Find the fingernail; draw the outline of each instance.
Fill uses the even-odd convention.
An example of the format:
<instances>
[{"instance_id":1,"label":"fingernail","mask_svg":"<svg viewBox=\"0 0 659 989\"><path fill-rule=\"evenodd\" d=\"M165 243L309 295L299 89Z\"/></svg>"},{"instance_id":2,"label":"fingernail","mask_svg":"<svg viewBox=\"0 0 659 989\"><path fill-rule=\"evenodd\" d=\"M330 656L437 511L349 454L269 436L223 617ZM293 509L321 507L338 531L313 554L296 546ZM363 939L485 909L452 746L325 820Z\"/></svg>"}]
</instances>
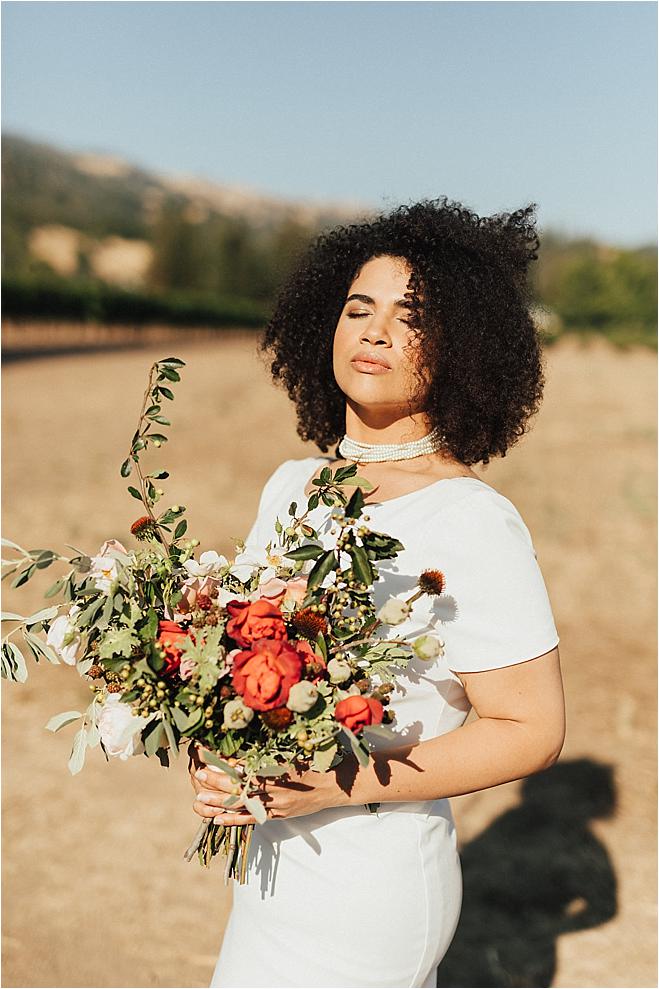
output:
<instances>
[{"instance_id":1,"label":"fingernail","mask_svg":"<svg viewBox=\"0 0 659 989\"><path fill-rule=\"evenodd\" d=\"M195 776L198 780L202 781L206 781L207 777L206 773L202 770L198 770L195 772Z\"/></svg>"},{"instance_id":2,"label":"fingernail","mask_svg":"<svg viewBox=\"0 0 659 989\"><path fill-rule=\"evenodd\" d=\"M197 801L204 803L210 803L212 800L212 794L204 792L197 793Z\"/></svg>"},{"instance_id":3,"label":"fingernail","mask_svg":"<svg viewBox=\"0 0 659 989\"><path fill-rule=\"evenodd\" d=\"M213 818L213 822L216 824L224 824L223 817L220 815Z\"/></svg>"}]
</instances>

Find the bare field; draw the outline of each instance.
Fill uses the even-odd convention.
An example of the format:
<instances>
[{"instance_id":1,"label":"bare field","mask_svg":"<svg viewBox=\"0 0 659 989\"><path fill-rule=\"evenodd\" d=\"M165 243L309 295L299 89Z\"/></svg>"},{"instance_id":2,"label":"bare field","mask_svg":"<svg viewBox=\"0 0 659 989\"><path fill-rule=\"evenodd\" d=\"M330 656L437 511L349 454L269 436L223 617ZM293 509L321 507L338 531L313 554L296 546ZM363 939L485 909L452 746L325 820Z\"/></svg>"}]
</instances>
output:
<instances>
[{"instance_id":1,"label":"bare field","mask_svg":"<svg viewBox=\"0 0 659 989\"><path fill-rule=\"evenodd\" d=\"M584 346L568 337L548 351L545 401L530 433L504 458L479 472L515 503L529 527L554 607L568 703L568 736L559 764L526 784L516 783L453 799L465 870L465 906L456 938L439 972L441 986L656 987L656 354L642 348L621 352L600 341ZM108 765L97 750L81 774L71 779L66 768L72 730L52 736L43 729L50 715L85 703L88 691L66 667L32 669L27 685L3 685L3 771L4 986L208 986L230 903L218 865L207 871L183 861L182 852L196 827L184 758L169 776L146 758ZM139 510L118 473L135 426L151 361L175 354L187 362L173 403L171 441L147 462L170 470L166 502L188 505L189 533L227 555L253 522L262 483L280 461L319 452L296 436L293 406L271 383L254 353L254 335L230 334L213 341L193 341L180 339L138 350L39 358L6 364L3 376L3 534L21 544L66 552L67 542L90 553L111 536L134 545L127 529ZM18 591L5 587L4 609L28 614L42 606L44 591L61 571L53 567Z\"/></svg>"}]
</instances>

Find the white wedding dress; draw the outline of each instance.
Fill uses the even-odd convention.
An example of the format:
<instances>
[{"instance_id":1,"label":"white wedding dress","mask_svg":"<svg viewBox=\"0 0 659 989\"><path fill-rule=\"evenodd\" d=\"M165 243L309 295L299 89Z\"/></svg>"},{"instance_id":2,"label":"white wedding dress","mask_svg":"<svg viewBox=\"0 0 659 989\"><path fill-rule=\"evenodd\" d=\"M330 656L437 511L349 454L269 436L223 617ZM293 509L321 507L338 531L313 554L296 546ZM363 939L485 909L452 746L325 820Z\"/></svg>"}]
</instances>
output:
<instances>
[{"instance_id":1,"label":"white wedding dress","mask_svg":"<svg viewBox=\"0 0 659 989\"><path fill-rule=\"evenodd\" d=\"M273 820L255 828L250 849L247 885L233 884L233 905L211 987L435 987L436 970L455 933L461 907L462 885L455 829L448 798L424 802L387 802L374 815L363 805L335 808L296 818ZM422 596L414 605L412 615L392 633L401 637L433 632L445 641L445 654L429 664L414 658L398 678L391 705L396 715L395 726L405 741L422 741L457 728L464 723L471 707L455 671L471 672L502 667L540 657L560 642L547 593L528 529L512 502L484 482L468 476L439 480L419 490L366 508L369 528L397 537L406 548L393 560L377 562L381 578L374 588L378 608L390 596L409 597L422 569L441 569L447 584L441 597ZM275 517L287 522L289 503L297 501L297 516L306 508L305 486L318 469L333 458L320 456L286 461L277 468L263 488L257 518L247 540L247 547L263 547L275 534ZM321 503L308 518L326 546L331 544L329 509Z\"/></svg>"}]
</instances>

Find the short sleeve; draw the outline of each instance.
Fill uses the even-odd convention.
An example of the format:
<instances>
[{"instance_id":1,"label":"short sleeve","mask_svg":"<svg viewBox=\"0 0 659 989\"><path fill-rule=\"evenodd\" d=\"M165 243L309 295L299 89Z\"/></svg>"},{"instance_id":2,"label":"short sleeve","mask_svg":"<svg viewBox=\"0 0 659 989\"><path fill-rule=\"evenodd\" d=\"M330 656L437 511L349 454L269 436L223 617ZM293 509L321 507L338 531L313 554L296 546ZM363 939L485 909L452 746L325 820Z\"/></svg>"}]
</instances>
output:
<instances>
[{"instance_id":1,"label":"short sleeve","mask_svg":"<svg viewBox=\"0 0 659 989\"><path fill-rule=\"evenodd\" d=\"M540 656L554 648L560 642L548 594L529 531L515 506L499 492L478 491L462 501L452 525L445 565L446 593L452 600L453 610L443 627L446 665L454 672L478 672L512 665Z\"/></svg>"}]
</instances>

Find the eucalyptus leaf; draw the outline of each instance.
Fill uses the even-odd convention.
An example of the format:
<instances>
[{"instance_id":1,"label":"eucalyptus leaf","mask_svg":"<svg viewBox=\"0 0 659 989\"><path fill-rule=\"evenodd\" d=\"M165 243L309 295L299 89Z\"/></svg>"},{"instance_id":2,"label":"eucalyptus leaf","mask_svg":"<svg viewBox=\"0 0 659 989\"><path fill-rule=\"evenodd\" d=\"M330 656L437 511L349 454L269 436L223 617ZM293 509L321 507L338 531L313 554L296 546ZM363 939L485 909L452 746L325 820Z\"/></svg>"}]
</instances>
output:
<instances>
[{"instance_id":1,"label":"eucalyptus leaf","mask_svg":"<svg viewBox=\"0 0 659 989\"><path fill-rule=\"evenodd\" d=\"M66 711L51 717L45 726L45 729L55 733L67 725L82 717L81 712L72 710L70 711Z\"/></svg>"},{"instance_id":2,"label":"eucalyptus leaf","mask_svg":"<svg viewBox=\"0 0 659 989\"><path fill-rule=\"evenodd\" d=\"M369 758L368 752L360 742L351 730L344 725L342 725L341 730L348 741L351 749L357 760L361 766L368 766Z\"/></svg>"},{"instance_id":3,"label":"eucalyptus leaf","mask_svg":"<svg viewBox=\"0 0 659 989\"><path fill-rule=\"evenodd\" d=\"M244 795L243 802L246 809L256 820L259 824L263 824L267 819L267 815L265 807L260 798L253 796L249 797Z\"/></svg>"},{"instance_id":4,"label":"eucalyptus leaf","mask_svg":"<svg viewBox=\"0 0 659 989\"><path fill-rule=\"evenodd\" d=\"M25 629L23 633L26 639L40 655L44 656L48 661L54 665L60 665L60 659L50 645L44 642L35 635Z\"/></svg>"},{"instance_id":5,"label":"eucalyptus leaf","mask_svg":"<svg viewBox=\"0 0 659 989\"><path fill-rule=\"evenodd\" d=\"M231 766L212 752L204 748L201 749L201 754L203 761L220 769L228 775L232 779L237 782L241 782L241 775Z\"/></svg>"},{"instance_id":6,"label":"eucalyptus leaf","mask_svg":"<svg viewBox=\"0 0 659 989\"><path fill-rule=\"evenodd\" d=\"M12 641L6 641L2 643L2 662L1 669L2 677L10 681L24 683L28 677L28 673L24 658L19 648Z\"/></svg>"},{"instance_id":7,"label":"eucalyptus leaf","mask_svg":"<svg viewBox=\"0 0 659 989\"><path fill-rule=\"evenodd\" d=\"M68 764L69 771L73 775L77 774L83 767L85 759L85 755L87 744L87 731L84 725L77 733L74 738L71 753Z\"/></svg>"}]
</instances>

